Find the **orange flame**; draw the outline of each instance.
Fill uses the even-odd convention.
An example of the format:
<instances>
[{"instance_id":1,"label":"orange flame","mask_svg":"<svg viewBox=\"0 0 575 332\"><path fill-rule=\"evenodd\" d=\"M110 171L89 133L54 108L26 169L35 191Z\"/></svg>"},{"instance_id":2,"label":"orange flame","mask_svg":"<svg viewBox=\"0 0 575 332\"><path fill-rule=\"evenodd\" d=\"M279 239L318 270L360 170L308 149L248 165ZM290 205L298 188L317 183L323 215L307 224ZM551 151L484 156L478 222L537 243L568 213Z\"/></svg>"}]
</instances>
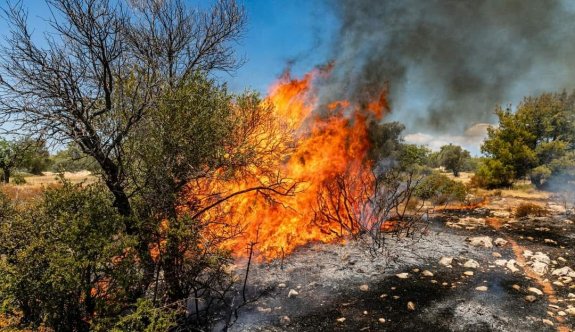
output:
<instances>
[{"instance_id":1,"label":"orange flame","mask_svg":"<svg viewBox=\"0 0 575 332\"><path fill-rule=\"evenodd\" d=\"M266 102L271 105L272 118L275 124L254 136L255 143L262 146L262 158L266 160L269 169L277 169L277 177L282 179L283 189L289 188L289 194L282 195L272 192L268 196L264 190L251 191L225 201L219 212L224 221L209 227L208 232L237 232L241 235L231 237L222 245L227 249L232 249L237 256L244 256L248 245L257 241L256 249L267 259L291 253L296 247L312 242L332 242L341 240L341 232L335 230L351 223L350 219L357 218L361 207L370 195L368 188L373 184L372 164L367 157L369 146L368 121L379 120L387 109L387 101L385 91L372 102L362 107L345 100L333 101L321 106L313 84L317 78L329 74L324 71L314 70L300 79L292 79L287 73L272 87ZM229 193L245 191L277 180L257 167L252 167L241 181L211 183L206 185L212 188L217 187L217 191ZM349 185L337 193L329 192L329 208L337 213L339 220L322 215L318 210L318 199L331 188L330 184L343 177ZM282 151L278 154L263 152L273 142L275 151ZM209 218L217 218L212 214Z\"/></svg>"}]
</instances>

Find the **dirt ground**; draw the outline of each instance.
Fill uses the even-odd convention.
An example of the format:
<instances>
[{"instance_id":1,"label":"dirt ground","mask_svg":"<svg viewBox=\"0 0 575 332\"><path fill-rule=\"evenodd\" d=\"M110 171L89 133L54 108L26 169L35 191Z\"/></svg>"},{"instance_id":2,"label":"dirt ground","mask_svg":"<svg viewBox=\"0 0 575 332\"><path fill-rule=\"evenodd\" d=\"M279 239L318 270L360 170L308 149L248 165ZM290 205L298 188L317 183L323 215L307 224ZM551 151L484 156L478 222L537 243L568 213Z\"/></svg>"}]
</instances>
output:
<instances>
[{"instance_id":1,"label":"dirt ground","mask_svg":"<svg viewBox=\"0 0 575 332\"><path fill-rule=\"evenodd\" d=\"M243 310L238 320L231 330L236 331L575 331L575 325L575 234L575 216L571 215L564 196L524 189L479 193L487 196L484 204L470 209L455 208L438 211L429 218L427 233L415 239L389 239L385 255L371 256L360 242L343 245L314 244L300 249L282 262L277 261L259 264L253 268L249 278L254 291L270 288L271 292ZM515 218L514 213L519 205L527 202L543 206L548 212L548 216Z\"/></svg>"}]
</instances>

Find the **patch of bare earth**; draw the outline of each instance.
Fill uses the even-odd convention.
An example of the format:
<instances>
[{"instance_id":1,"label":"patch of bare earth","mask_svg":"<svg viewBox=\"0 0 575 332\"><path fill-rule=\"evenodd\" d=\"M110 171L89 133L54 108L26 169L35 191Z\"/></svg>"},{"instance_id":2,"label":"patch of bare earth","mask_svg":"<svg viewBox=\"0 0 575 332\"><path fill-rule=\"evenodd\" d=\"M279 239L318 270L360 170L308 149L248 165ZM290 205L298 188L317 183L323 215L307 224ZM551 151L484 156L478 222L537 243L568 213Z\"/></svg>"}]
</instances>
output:
<instances>
[{"instance_id":1,"label":"patch of bare earth","mask_svg":"<svg viewBox=\"0 0 575 332\"><path fill-rule=\"evenodd\" d=\"M251 295L266 289L271 291L241 311L232 331L439 331L569 331L575 329L575 227L568 209L559 196L535 191L511 190L498 192L481 192L488 198L482 203L472 207L448 207L430 216L428 233L414 239L390 239L386 245L386 255L371 256L365 244L354 242L343 245L314 244L300 249L285 259L253 265L249 278ZM546 216L516 218L513 213L523 203L539 204L549 212Z\"/></svg>"}]
</instances>

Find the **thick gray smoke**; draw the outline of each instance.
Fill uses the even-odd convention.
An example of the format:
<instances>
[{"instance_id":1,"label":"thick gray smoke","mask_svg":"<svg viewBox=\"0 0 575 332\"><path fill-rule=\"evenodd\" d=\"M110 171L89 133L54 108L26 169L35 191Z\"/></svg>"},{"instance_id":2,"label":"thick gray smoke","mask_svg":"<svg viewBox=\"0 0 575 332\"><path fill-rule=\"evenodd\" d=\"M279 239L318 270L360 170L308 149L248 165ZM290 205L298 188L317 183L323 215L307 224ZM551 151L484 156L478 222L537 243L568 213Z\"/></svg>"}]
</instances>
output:
<instances>
[{"instance_id":1,"label":"thick gray smoke","mask_svg":"<svg viewBox=\"0 0 575 332\"><path fill-rule=\"evenodd\" d=\"M335 69L332 77L322 89L322 96L327 99L349 98L360 101L377 92L389 83L393 117L405 123L411 132L419 130L441 132L448 128L461 131L472 123L494 121L493 111L495 106L519 101L523 95L575 88L575 1L566 0L326 0L340 21L341 27L334 48Z\"/></svg>"}]
</instances>

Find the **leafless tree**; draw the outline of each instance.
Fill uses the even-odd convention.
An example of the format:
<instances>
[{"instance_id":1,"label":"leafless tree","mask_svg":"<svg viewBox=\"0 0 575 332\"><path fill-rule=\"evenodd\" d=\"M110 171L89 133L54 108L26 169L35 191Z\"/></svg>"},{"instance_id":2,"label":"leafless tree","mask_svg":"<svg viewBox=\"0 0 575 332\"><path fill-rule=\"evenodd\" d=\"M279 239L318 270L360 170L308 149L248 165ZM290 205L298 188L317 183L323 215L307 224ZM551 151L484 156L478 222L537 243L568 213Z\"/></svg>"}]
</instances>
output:
<instances>
[{"instance_id":1,"label":"leafless tree","mask_svg":"<svg viewBox=\"0 0 575 332\"><path fill-rule=\"evenodd\" d=\"M245 20L243 9L232 0L220 0L208 11L191 10L180 0L164 1L146 0L132 1L127 5L122 2L106 0L46 0L52 14L48 21L52 31L44 34L44 42L39 42L27 22L28 15L21 2L9 3L4 9L4 16L10 26L10 31L0 52L0 110L3 120L16 125L19 132L25 131L46 137L57 143L74 142L88 155L94 158L100 167L103 179L115 198L115 205L121 214L127 216L132 214L130 203L130 178L126 172L126 165L130 162L124 148L126 140L154 106L159 93L176 85L196 71L207 73L217 70L232 70L239 64L230 43L239 39Z\"/></svg>"}]
</instances>

